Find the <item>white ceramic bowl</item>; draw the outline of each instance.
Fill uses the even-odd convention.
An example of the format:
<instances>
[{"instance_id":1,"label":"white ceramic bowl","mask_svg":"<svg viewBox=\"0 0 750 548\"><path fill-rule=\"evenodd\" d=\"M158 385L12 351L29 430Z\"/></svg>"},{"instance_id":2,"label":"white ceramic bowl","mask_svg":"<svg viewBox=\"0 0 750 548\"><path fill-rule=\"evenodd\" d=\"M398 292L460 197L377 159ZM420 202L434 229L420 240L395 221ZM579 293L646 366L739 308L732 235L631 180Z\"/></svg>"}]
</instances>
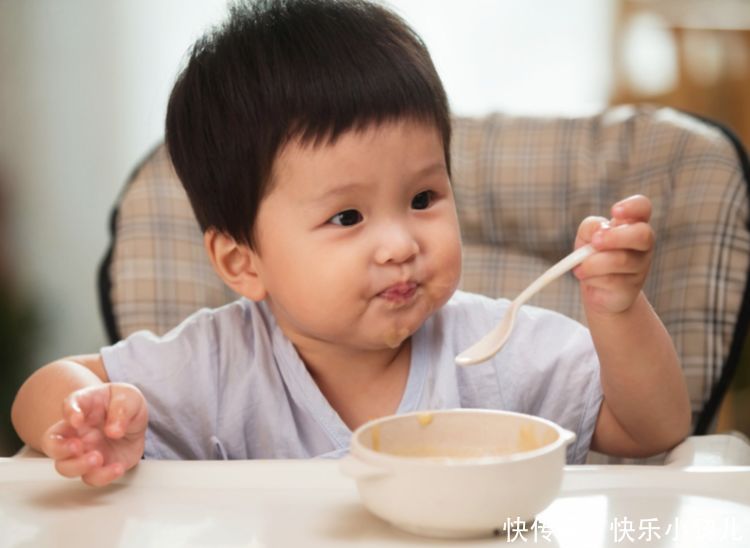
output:
<instances>
[{"instance_id":1,"label":"white ceramic bowl","mask_svg":"<svg viewBox=\"0 0 750 548\"><path fill-rule=\"evenodd\" d=\"M566 448L575 438L575 434L545 419L523 414L502 411L471 409L454 409L390 416L365 423L353 433L350 455L341 460L341 471L355 479L363 503L374 514L402 529L422 535L459 538L490 535L519 519L530 522L557 497L561 484Z\"/></svg>"}]
</instances>

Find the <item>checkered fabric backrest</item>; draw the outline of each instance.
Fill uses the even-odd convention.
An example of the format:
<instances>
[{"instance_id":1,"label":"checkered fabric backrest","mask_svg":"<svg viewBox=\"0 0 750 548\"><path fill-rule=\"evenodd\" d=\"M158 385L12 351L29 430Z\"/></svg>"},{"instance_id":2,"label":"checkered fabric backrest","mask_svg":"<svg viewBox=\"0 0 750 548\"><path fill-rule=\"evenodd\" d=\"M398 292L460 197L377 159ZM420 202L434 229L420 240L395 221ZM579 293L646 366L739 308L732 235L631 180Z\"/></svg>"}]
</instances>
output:
<instances>
[{"instance_id":1,"label":"checkered fabric backrest","mask_svg":"<svg viewBox=\"0 0 750 548\"><path fill-rule=\"evenodd\" d=\"M589 214L608 216L611 203L638 192L649 196L654 205L652 224L657 235L657 246L645 292L670 332L681 357L695 414L704 410L733 351L739 359L739 322L745 297L750 255L747 184L736 149L720 128L667 108L619 107L592 116L571 118L522 117L496 114L481 118L455 118L452 153L453 181L465 248L462 287L471 291L512 298L545 269L571 251L578 223ZM145 328L161 334L200 307L215 307L236 298L215 275L203 250L201 233L163 147L158 147L136 171L123 192L112 218L113 245L100 271L101 300L110 335L113 339ZM576 280L569 274L539 293L531 303L554 309L584 322Z\"/></svg>"}]
</instances>

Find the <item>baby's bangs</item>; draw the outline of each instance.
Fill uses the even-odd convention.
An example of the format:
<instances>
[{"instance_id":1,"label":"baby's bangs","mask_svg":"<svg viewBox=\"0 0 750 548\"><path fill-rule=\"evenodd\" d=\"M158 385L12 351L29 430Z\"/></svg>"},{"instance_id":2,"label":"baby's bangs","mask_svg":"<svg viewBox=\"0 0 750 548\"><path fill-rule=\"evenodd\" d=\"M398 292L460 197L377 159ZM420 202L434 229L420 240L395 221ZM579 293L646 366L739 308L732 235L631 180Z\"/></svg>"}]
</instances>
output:
<instances>
[{"instance_id":1,"label":"baby's bangs","mask_svg":"<svg viewBox=\"0 0 750 548\"><path fill-rule=\"evenodd\" d=\"M285 84L279 90L285 110L283 114L287 121L287 139L298 139L302 144L315 145L333 142L344 132L351 129L357 130L399 119L409 119L434 125L441 133L446 149L449 144L450 128L447 99L441 83L424 43L398 16L373 4L362 4L360 17L346 17L334 8L326 18L319 17L313 22L301 12L294 20L300 23L284 37L276 36L275 52L278 63L272 64L287 74L277 74L274 81ZM390 19L392 24L361 24L363 19ZM294 6L303 12L305 4L301 3ZM357 9L357 2L348 5L349 9Z\"/></svg>"}]
</instances>

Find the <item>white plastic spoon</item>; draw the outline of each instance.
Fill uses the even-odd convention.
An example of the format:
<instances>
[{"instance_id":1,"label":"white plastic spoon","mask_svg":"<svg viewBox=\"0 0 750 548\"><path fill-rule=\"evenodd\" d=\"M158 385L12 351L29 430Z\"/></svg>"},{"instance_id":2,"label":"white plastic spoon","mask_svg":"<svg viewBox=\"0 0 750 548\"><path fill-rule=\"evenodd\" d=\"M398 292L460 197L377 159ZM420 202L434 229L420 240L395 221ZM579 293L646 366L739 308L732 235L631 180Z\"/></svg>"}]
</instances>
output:
<instances>
[{"instance_id":1,"label":"white plastic spoon","mask_svg":"<svg viewBox=\"0 0 750 548\"><path fill-rule=\"evenodd\" d=\"M487 360L496 354L506 342L513 328L518 309L535 294L551 282L581 263L597 251L589 244L579 248L565 257L546 271L515 298L506 311L500 323L480 340L457 356L455 362L459 365L467 366L477 364Z\"/></svg>"}]
</instances>

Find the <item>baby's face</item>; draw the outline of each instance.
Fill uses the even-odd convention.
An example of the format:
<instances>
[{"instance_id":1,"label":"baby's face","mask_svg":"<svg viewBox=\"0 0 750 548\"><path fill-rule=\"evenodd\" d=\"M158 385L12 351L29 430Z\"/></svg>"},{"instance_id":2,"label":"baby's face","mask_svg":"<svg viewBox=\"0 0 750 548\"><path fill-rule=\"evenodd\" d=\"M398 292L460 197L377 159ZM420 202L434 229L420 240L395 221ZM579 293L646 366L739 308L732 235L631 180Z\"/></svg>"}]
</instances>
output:
<instances>
[{"instance_id":1,"label":"baby's face","mask_svg":"<svg viewBox=\"0 0 750 548\"><path fill-rule=\"evenodd\" d=\"M330 344L361 350L397 347L420 327L427 317L446 302L455 291L460 277L461 253L459 228L439 132L434 127L410 122L395 122L357 132L347 131L332 145L302 147L294 141L284 148L274 167L274 186L260 206L256 223L257 249L256 268L268 294L267 299L283 332L297 345Z\"/></svg>"}]
</instances>

